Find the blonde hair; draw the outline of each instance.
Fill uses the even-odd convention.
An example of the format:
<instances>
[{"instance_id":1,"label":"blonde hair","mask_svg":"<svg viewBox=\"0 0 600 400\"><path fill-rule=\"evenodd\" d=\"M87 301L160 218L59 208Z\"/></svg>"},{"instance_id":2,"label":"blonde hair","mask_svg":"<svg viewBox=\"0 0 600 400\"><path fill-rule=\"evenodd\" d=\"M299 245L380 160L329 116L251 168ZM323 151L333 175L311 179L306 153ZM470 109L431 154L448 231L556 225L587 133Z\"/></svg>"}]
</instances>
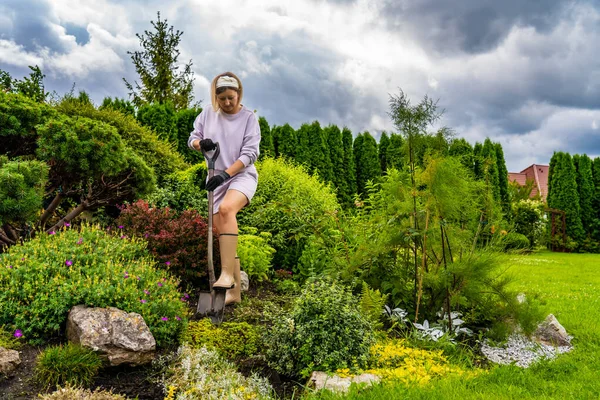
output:
<instances>
[{"instance_id":1,"label":"blonde hair","mask_svg":"<svg viewBox=\"0 0 600 400\"><path fill-rule=\"evenodd\" d=\"M211 100L212 106L215 112L218 112L220 109L217 99L217 91L216 84L218 79L223 76L233 77L238 82L239 88L229 87L224 87L218 88L223 90L230 89L236 91L238 94L238 104L240 104L242 100L243 94L243 88L241 80L237 76L231 72L225 72L218 75L212 80L211 87Z\"/></svg>"}]
</instances>

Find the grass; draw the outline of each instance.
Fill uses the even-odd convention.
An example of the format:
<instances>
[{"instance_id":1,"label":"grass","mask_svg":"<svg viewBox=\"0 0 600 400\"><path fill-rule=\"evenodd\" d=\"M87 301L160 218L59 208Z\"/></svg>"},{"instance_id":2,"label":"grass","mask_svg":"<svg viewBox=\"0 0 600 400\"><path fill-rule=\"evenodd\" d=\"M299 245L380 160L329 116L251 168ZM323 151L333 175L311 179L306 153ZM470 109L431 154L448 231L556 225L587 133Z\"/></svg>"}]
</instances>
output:
<instances>
[{"instance_id":1,"label":"grass","mask_svg":"<svg viewBox=\"0 0 600 400\"><path fill-rule=\"evenodd\" d=\"M100 357L93 351L78 345L69 343L65 345L53 346L47 348L38 356L35 373L38 381L47 387L54 387L60 385L87 386L92 382L102 364Z\"/></svg>"},{"instance_id":2,"label":"grass","mask_svg":"<svg viewBox=\"0 0 600 400\"><path fill-rule=\"evenodd\" d=\"M307 395L306 399L317 400L352 399L545 399L600 399L600 255L588 254L566 254L546 252L540 252L524 256L508 256L506 262L512 265L511 272L515 277L514 288L530 295L538 295L546 314L553 313L570 334L574 336L573 342L575 349L553 361L545 361L526 369L513 366L501 366L492 368L488 373L470 380L449 378L435 381L425 386L409 387L402 385L378 385L372 388L355 388L346 396L323 392Z\"/></svg>"}]
</instances>

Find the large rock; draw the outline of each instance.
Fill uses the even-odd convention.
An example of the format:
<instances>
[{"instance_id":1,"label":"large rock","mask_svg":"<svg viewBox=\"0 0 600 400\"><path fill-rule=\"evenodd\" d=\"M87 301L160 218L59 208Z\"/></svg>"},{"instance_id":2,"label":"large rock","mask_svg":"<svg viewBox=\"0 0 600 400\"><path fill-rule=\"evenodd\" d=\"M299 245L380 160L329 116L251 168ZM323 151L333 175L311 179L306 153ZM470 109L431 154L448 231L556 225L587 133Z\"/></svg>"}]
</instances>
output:
<instances>
[{"instance_id":1,"label":"large rock","mask_svg":"<svg viewBox=\"0 0 600 400\"><path fill-rule=\"evenodd\" d=\"M8 375L15 370L17 366L21 364L21 360L18 351L7 349L0 347L0 373Z\"/></svg>"},{"instance_id":2,"label":"large rock","mask_svg":"<svg viewBox=\"0 0 600 400\"><path fill-rule=\"evenodd\" d=\"M324 372L314 371L310 377L307 386L311 387L317 390L326 389L336 392L347 392L350 387L351 383L363 384L370 385L374 382L379 382L380 378L373 374L365 374L349 377L340 377L337 375L330 375Z\"/></svg>"},{"instance_id":3,"label":"large rock","mask_svg":"<svg viewBox=\"0 0 600 400\"><path fill-rule=\"evenodd\" d=\"M249 289L249 279L248 275L245 271L241 271L240 275L241 277L240 282L241 280L241 291L248 291Z\"/></svg>"},{"instance_id":4,"label":"large rock","mask_svg":"<svg viewBox=\"0 0 600 400\"><path fill-rule=\"evenodd\" d=\"M124 364L141 365L152 361L155 354L156 343L154 338L142 317L136 313L127 313L116 308L90 308L81 305L73 307L69 314L67 324L67 336L70 341L94 350L112 366Z\"/></svg>"},{"instance_id":5,"label":"large rock","mask_svg":"<svg viewBox=\"0 0 600 400\"><path fill-rule=\"evenodd\" d=\"M546 345L559 346L571 346L571 338L567 333L565 329L558 321L553 314L549 314L545 320L538 327L534 335L535 340Z\"/></svg>"}]
</instances>

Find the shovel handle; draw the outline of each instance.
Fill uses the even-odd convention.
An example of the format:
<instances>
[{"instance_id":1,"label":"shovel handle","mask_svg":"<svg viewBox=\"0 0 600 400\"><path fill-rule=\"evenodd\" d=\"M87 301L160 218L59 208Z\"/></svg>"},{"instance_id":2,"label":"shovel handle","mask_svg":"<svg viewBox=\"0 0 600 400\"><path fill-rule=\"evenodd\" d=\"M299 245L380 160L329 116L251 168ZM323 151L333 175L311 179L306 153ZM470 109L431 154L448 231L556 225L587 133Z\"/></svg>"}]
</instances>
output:
<instances>
[{"instance_id":1,"label":"shovel handle","mask_svg":"<svg viewBox=\"0 0 600 400\"><path fill-rule=\"evenodd\" d=\"M209 281L209 288L212 292L213 285L216 280L214 269L213 254L213 215L214 193L215 192L211 191L208 194L208 232L207 255L207 265ZM215 162L220 153L220 148L219 143L215 143L216 146L210 157L207 151L201 150L207 163L208 173L208 179L212 178L214 175Z\"/></svg>"}]
</instances>

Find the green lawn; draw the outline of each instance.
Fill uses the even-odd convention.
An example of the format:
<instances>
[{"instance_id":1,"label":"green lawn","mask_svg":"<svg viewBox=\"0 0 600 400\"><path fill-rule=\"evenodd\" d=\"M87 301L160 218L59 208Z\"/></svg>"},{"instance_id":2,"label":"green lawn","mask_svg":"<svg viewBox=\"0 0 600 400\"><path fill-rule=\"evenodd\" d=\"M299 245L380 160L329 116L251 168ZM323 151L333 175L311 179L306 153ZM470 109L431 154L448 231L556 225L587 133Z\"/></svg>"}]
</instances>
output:
<instances>
[{"instance_id":1,"label":"green lawn","mask_svg":"<svg viewBox=\"0 0 600 400\"><path fill-rule=\"evenodd\" d=\"M307 398L314 399L482 399L600 399L600 255L584 254L566 254L541 252L525 256L510 256L507 260L515 277L515 288L526 293L538 293L546 313L553 313L570 334L574 336L573 342L575 349L553 361L542 362L528 369L511 366L496 367L488 373L472 380L444 379L432 383L424 387L386 386L382 385L354 392L345 397L324 392Z\"/></svg>"}]
</instances>

